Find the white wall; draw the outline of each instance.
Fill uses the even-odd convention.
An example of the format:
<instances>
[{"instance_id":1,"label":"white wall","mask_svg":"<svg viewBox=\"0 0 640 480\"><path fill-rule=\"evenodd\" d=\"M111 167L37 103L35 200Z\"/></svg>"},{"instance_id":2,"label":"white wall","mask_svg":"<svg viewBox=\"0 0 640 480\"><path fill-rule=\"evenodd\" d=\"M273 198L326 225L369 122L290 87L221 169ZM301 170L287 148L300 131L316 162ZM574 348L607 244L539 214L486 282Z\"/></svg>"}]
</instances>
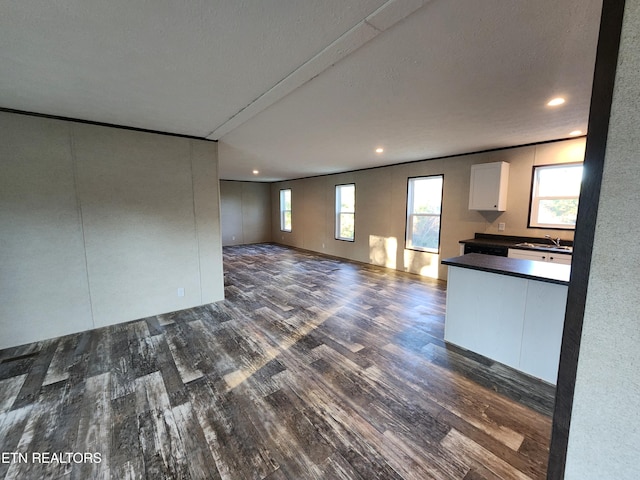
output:
<instances>
[{"instance_id":1,"label":"white wall","mask_svg":"<svg viewBox=\"0 0 640 480\"><path fill-rule=\"evenodd\" d=\"M2 297L0 304L0 348L11 346L221 300L223 292L217 169L217 147L215 143L0 112L0 226L0 290ZM185 288L185 297L177 297L177 288Z\"/></svg>"},{"instance_id":2,"label":"white wall","mask_svg":"<svg viewBox=\"0 0 640 480\"><path fill-rule=\"evenodd\" d=\"M222 239L223 245L235 245L266 242L271 242L271 188L269 183L230 181L220 181Z\"/></svg>"},{"instance_id":3,"label":"white wall","mask_svg":"<svg viewBox=\"0 0 640 480\"><path fill-rule=\"evenodd\" d=\"M640 233L640 0L627 0L617 70L591 265L568 446L565 476L566 480L613 479L638 479L638 453L640 449L640 252L638 245Z\"/></svg>"},{"instance_id":4,"label":"white wall","mask_svg":"<svg viewBox=\"0 0 640 480\"><path fill-rule=\"evenodd\" d=\"M548 230L527 228L529 204L533 165L583 161L585 142L584 137L571 140L412 163L380 168L277 183L273 184L271 193L272 211L272 238L275 242L363 262L370 263L438 278L446 279L447 267L440 264L441 259L459 255L459 241L473 237L476 232L485 233L540 237L549 234L568 240L573 240L573 231ZM407 184L407 179L412 176L444 174L444 191L441 233L441 251L439 255L404 250ZM506 213L469 211L468 206L471 164L505 161L510 163L508 199ZM335 184L356 183L356 213L355 242L335 241L334 196ZM279 190L283 188L292 188L292 232L281 232L279 221ZM505 231L498 231L500 222L506 223Z\"/></svg>"}]
</instances>

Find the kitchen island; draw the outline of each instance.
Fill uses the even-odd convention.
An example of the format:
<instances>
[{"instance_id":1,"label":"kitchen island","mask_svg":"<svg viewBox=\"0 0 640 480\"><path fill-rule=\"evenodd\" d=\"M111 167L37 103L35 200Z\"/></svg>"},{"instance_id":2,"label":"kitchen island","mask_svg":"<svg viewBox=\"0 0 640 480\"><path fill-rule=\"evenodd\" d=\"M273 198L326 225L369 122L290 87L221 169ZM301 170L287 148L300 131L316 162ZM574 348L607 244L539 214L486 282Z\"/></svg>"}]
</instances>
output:
<instances>
[{"instance_id":1,"label":"kitchen island","mask_svg":"<svg viewBox=\"0 0 640 480\"><path fill-rule=\"evenodd\" d=\"M473 253L441 261L449 266L445 328L445 341L475 352L553 384L556 382L570 270L571 266Z\"/></svg>"}]
</instances>

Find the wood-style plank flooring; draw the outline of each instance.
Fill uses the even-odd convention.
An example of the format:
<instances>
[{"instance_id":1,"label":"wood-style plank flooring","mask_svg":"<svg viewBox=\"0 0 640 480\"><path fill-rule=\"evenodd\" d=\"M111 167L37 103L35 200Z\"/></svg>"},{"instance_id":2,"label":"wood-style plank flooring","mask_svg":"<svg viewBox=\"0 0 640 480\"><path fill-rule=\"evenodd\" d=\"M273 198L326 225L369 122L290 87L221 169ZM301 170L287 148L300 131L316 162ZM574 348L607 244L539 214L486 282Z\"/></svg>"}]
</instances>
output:
<instances>
[{"instance_id":1,"label":"wood-style plank flooring","mask_svg":"<svg viewBox=\"0 0 640 480\"><path fill-rule=\"evenodd\" d=\"M269 244L224 248L226 301L218 303L0 351L0 478L13 479L294 479L540 479L545 477L554 388L484 358L444 344L445 283L373 266L353 263Z\"/></svg>"}]
</instances>

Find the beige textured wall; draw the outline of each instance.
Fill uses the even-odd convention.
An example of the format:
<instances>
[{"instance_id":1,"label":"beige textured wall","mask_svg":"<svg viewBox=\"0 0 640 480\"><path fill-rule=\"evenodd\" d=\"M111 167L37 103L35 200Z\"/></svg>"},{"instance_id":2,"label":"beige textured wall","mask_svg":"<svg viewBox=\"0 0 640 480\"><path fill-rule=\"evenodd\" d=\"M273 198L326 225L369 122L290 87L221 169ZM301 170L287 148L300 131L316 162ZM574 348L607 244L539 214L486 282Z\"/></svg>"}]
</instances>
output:
<instances>
[{"instance_id":1,"label":"beige textured wall","mask_svg":"<svg viewBox=\"0 0 640 480\"><path fill-rule=\"evenodd\" d=\"M640 449L640 287L640 251L638 244L640 233L640 0L627 0L626 4L607 145L603 178L593 250L569 440L565 480L612 479L638 479L638 453Z\"/></svg>"},{"instance_id":2,"label":"beige textured wall","mask_svg":"<svg viewBox=\"0 0 640 480\"><path fill-rule=\"evenodd\" d=\"M541 237L548 233L572 241L574 232L526 228L533 166L553 163L583 161L585 138L580 138L560 142L420 162L292 181L273 183L271 190L272 212L272 237L275 242L346 258L439 278L446 279L446 267L440 264L441 259L459 255L459 240L473 237L475 232ZM444 174L444 192L441 237L441 251L439 255L404 250L407 183L409 177L432 175ZM476 212L468 209L471 164L505 161L510 163L509 187L506 212ZM356 183L356 226L354 243L334 239L334 194L335 184ZM292 188L292 233L280 232L279 213L279 189ZM503 233L497 229L500 222L507 224Z\"/></svg>"},{"instance_id":3,"label":"beige textured wall","mask_svg":"<svg viewBox=\"0 0 640 480\"><path fill-rule=\"evenodd\" d=\"M217 147L215 143L4 113L0 113L1 156L0 195L0 290L2 294L0 305L1 348L189 307L223 299L223 286L217 176ZM185 297L178 297L177 288L185 288Z\"/></svg>"},{"instance_id":4,"label":"beige textured wall","mask_svg":"<svg viewBox=\"0 0 640 480\"><path fill-rule=\"evenodd\" d=\"M221 217L222 239L223 245L235 245L266 242L271 242L271 188L269 183L229 181L220 181Z\"/></svg>"},{"instance_id":5,"label":"beige textured wall","mask_svg":"<svg viewBox=\"0 0 640 480\"><path fill-rule=\"evenodd\" d=\"M68 123L0 113L0 232L0 348L20 344L61 334L89 329L93 326L85 257L80 209L75 191L74 168L71 154L70 127Z\"/></svg>"}]
</instances>

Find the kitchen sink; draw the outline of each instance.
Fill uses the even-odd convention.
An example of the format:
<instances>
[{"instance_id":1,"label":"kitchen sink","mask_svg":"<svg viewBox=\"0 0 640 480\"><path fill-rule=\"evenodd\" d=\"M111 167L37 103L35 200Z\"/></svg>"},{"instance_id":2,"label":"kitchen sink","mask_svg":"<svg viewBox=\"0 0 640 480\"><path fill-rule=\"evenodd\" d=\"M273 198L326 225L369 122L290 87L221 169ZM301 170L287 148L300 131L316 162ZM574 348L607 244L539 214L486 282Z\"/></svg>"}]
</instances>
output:
<instances>
[{"instance_id":1,"label":"kitchen sink","mask_svg":"<svg viewBox=\"0 0 640 480\"><path fill-rule=\"evenodd\" d=\"M524 242L516 244L516 246L529 248L536 249L563 251L572 252L574 247L570 246L559 246L547 244L532 243Z\"/></svg>"}]
</instances>

